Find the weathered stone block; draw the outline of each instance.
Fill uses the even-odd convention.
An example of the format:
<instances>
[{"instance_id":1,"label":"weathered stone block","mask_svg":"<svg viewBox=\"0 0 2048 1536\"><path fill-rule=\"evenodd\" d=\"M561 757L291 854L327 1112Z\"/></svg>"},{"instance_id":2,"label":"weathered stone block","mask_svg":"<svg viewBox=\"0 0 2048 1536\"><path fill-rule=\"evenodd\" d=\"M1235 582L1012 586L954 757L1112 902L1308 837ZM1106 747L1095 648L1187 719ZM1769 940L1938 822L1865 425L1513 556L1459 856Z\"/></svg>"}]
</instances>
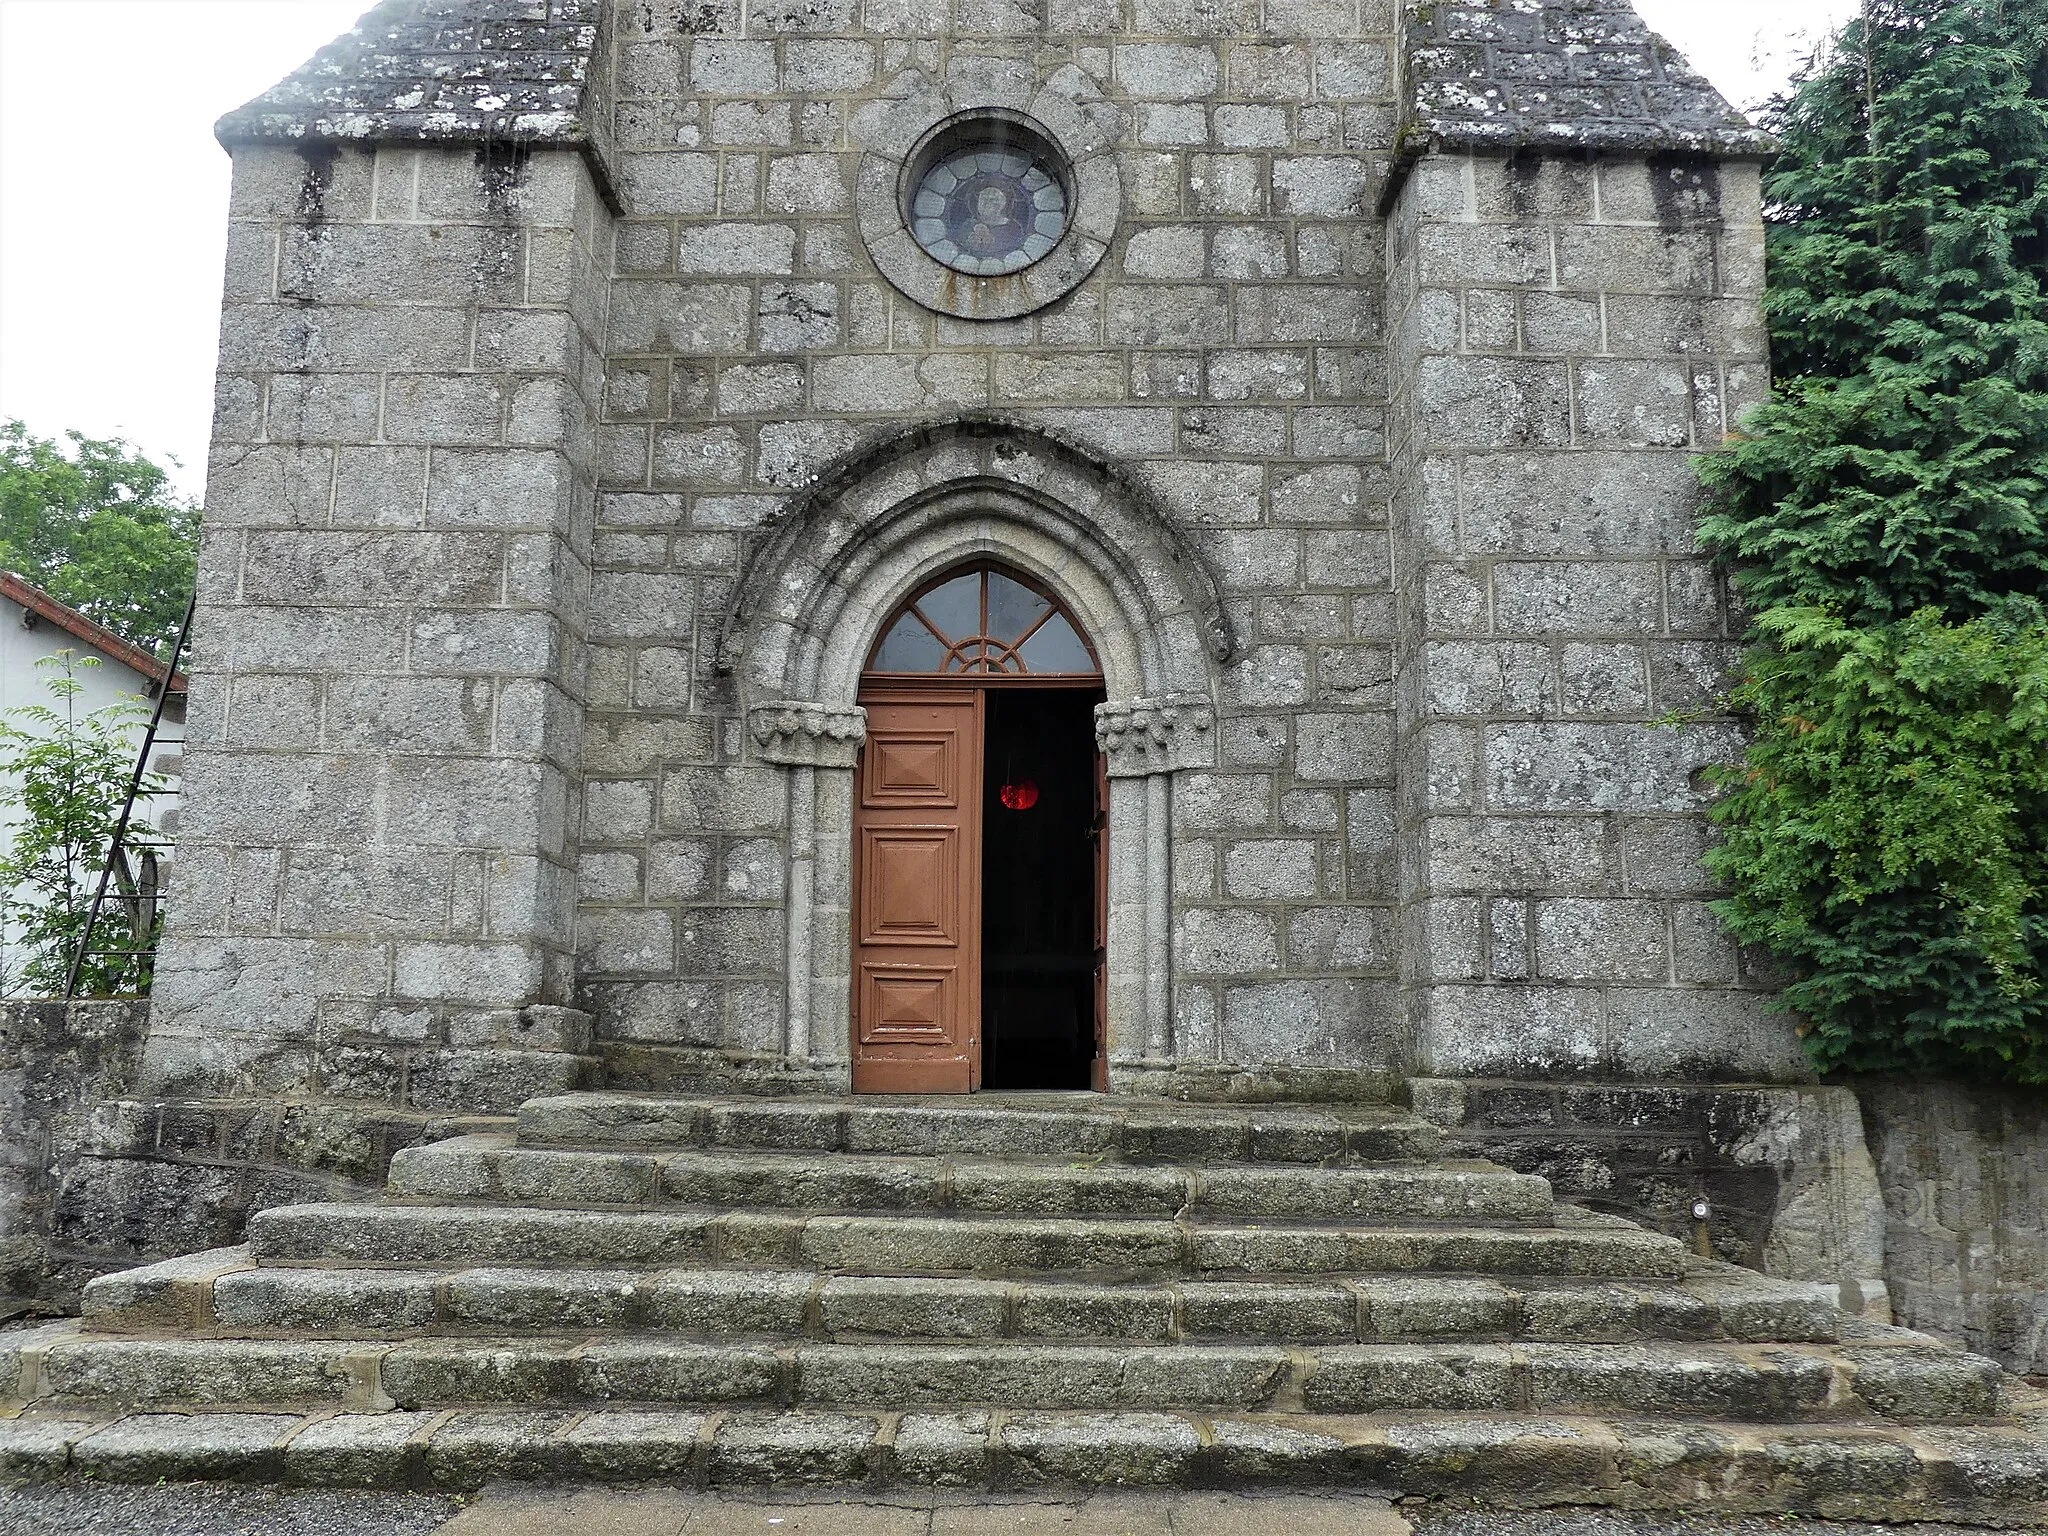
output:
<instances>
[{"instance_id":1,"label":"weathered stone block","mask_svg":"<svg viewBox=\"0 0 2048 1536\"><path fill-rule=\"evenodd\" d=\"M1636 899L1599 900L1568 898L1534 902L1536 975L1549 980L1663 980L1669 973L1668 918L1660 904Z\"/></svg>"}]
</instances>

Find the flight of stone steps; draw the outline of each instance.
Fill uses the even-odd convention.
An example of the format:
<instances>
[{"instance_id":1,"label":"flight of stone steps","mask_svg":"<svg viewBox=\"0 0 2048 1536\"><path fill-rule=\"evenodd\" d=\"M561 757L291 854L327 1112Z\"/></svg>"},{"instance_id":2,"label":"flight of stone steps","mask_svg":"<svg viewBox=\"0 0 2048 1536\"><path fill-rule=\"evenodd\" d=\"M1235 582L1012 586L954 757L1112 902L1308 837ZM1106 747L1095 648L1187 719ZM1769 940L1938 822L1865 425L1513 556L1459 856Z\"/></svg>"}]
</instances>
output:
<instances>
[{"instance_id":1,"label":"flight of stone steps","mask_svg":"<svg viewBox=\"0 0 2048 1536\"><path fill-rule=\"evenodd\" d=\"M526 1103L511 1134L468 1136L400 1153L382 1203L278 1207L253 1218L247 1243L95 1280L81 1321L0 1336L0 1377L17 1383L0 1423L0 1478L242 1477L328 1485L472 1487L496 1477L1005 1489L1104 1484L1305 1485L1534 1504L1583 1503L2029 1523L2048 1517L2048 1403L1988 1360L1841 1315L1824 1292L1709 1261L1626 1222L1555 1204L1543 1179L1440 1158L1436 1128L1391 1106L1196 1106L1083 1095L990 1095L968 1100L663 1097L588 1092Z\"/></svg>"}]
</instances>

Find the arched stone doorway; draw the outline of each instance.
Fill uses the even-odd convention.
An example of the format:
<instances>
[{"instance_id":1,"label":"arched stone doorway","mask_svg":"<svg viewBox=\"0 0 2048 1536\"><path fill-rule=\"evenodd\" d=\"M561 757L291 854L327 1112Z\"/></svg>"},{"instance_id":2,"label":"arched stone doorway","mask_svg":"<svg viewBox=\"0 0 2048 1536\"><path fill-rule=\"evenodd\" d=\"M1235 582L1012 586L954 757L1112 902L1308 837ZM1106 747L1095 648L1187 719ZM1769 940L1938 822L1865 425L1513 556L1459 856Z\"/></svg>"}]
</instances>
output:
<instances>
[{"instance_id":1,"label":"arched stone doorway","mask_svg":"<svg viewBox=\"0 0 2048 1536\"><path fill-rule=\"evenodd\" d=\"M1101 461L1049 434L1001 422L965 421L930 427L873 448L825 479L766 534L736 588L720 638L720 664L739 683L754 755L789 770L786 1054L824 1076L852 1080L856 772L870 723L860 690L877 639L909 600L945 573L984 563L998 565L1054 601L1094 649L1103 697L1092 718L1107 780L1105 1043L1109 1084L1173 1065L1171 903L1172 777L1214 764L1214 666L1234 648L1212 571L1145 493Z\"/></svg>"},{"instance_id":2,"label":"arched stone doorway","mask_svg":"<svg viewBox=\"0 0 2048 1536\"><path fill-rule=\"evenodd\" d=\"M1107 1086L1107 784L1092 718L1104 692L1095 650L1055 597L1022 575L986 559L930 579L883 625L859 685L867 732L854 784L852 1082L856 1092L966 1092L978 1087L1072 1089Z\"/></svg>"}]
</instances>

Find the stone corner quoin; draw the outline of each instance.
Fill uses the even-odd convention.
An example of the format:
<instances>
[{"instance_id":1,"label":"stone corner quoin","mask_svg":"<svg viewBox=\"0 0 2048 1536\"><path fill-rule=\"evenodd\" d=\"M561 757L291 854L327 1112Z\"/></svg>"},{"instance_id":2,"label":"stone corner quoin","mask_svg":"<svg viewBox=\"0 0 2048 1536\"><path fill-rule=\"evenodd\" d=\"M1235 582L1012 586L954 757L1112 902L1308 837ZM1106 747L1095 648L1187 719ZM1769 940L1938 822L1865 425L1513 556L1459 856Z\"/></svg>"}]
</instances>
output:
<instances>
[{"instance_id":1,"label":"stone corner quoin","mask_svg":"<svg viewBox=\"0 0 2048 1536\"><path fill-rule=\"evenodd\" d=\"M1266 1076L1291 1087L1424 1077L1800 1079L1791 1027L1708 910L1704 769L1740 750L1734 722L1658 723L1712 706L1739 633L1724 588L1695 545L1691 464L1766 387L1758 160L1771 147L1619 0L1399 9L1380 0L624 0L389 0L286 81L220 123L235 171L176 900L158 970L141 1091L165 1097L282 1096L485 1113L575 1085L763 1080L839 1088L848 1082L859 667L881 624L924 578L968 559L1004 562L1060 598L1100 657L1109 776L1108 1055L1113 1087ZM1047 277L901 279L888 198L861 179L971 113L1021 114L1076 167Z\"/></svg>"}]
</instances>

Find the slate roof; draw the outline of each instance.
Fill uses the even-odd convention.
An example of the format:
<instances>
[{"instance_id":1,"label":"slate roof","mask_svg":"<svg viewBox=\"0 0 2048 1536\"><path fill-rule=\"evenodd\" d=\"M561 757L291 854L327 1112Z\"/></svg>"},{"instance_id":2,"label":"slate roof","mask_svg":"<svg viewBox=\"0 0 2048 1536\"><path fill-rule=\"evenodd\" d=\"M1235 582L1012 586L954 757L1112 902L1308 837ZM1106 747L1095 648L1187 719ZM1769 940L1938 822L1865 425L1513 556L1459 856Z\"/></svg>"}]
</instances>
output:
<instances>
[{"instance_id":1,"label":"slate roof","mask_svg":"<svg viewBox=\"0 0 2048 1536\"><path fill-rule=\"evenodd\" d=\"M1475 0L1434 4L1417 2L1406 6L1408 102L1403 149L1601 150L1766 155L1775 147L1622 0ZM387 0L273 89L221 119L215 132L224 144L254 141L521 141L597 148L606 134L599 83L592 78L602 0Z\"/></svg>"},{"instance_id":2,"label":"slate roof","mask_svg":"<svg viewBox=\"0 0 2048 1536\"><path fill-rule=\"evenodd\" d=\"M275 87L219 120L215 133L223 144L270 140L319 141L510 141L587 146L603 131L599 112L586 110L602 0L386 0Z\"/></svg>"},{"instance_id":3,"label":"slate roof","mask_svg":"<svg viewBox=\"0 0 2048 1536\"><path fill-rule=\"evenodd\" d=\"M1605 150L1638 154L1683 152L1736 156L1768 156L1776 142L1744 117L1669 44L1647 26L1628 0L1481 0L1477 3L1412 3L1407 6L1408 98L1403 150L1412 155L1430 148L1457 150Z\"/></svg>"}]
</instances>

